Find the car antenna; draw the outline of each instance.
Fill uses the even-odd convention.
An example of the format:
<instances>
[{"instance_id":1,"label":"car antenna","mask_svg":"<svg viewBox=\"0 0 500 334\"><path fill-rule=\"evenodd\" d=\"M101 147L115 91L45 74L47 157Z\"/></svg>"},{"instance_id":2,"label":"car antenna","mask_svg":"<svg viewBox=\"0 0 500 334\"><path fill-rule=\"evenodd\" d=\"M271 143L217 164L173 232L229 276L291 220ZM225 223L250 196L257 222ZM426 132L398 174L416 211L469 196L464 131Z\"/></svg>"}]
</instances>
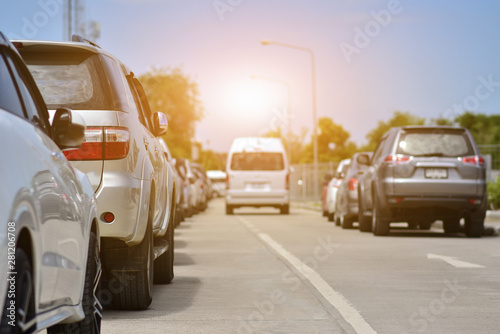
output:
<instances>
[{"instance_id":1,"label":"car antenna","mask_svg":"<svg viewBox=\"0 0 500 334\"><path fill-rule=\"evenodd\" d=\"M80 35L76 34L74 34L73 33L71 41L76 42L87 43L95 47L101 48L100 46L93 42L89 40L85 39Z\"/></svg>"}]
</instances>

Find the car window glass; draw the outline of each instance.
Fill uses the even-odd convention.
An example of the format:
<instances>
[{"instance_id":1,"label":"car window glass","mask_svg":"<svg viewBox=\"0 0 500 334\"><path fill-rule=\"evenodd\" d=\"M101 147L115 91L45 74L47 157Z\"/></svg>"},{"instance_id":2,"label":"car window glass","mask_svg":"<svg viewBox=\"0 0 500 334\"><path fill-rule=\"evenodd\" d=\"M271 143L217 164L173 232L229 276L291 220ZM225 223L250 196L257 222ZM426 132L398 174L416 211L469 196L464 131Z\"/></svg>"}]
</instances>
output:
<instances>
[{"instance_id":1,"label":"car window glass","mask_svg":"<svg viewBox=\"0 0 500 334\"><path fill-rule=\"evenodd\" d=\"M4 109L18 116L25 118L23 107L19 98L17 90L7 65L4 55L0 52L0 108Z\"/></svg>"},{"instance_id":2,"label":"car window glass","mask_svg":"<svg viewBox=\"0 0 500 334\"><path fill-rule=\"evenodd\" d=\"M457 157L467 155L473 155L474 153L468 139L463 132L447 132L443 131L429 132L402 133L397 148L396 154L409 155L419 157L432 156Z\"/></svg>"},{"instance_id":3,"label":"car window glass","mask_svg":"<svg viewBox=\"0 0 500 334\"><path fill-rule=\"evenodd\" d=\"M385 137L381 139L375 151L375 152L371 161L373 162L377 162L380 158L383 152L385 142L386 142L387 137Z\"/></svg>"},{"instance_id":4,"label":"car window glass","mask_svg":"<svg viewBox=\"0 0 500 334\"><path fill-rule=\"evenodd\" d=\"M16 69L13 72L20 92L23 100L28 119L35 124L48 133L47 114L42 105L43 101L33 87L34 83L32 79L30 79L25 67L8 55L5 55L12 69Z\"/></svg>"},{"instance_id":5,"label":"car window glass","mask_svg":"<svg viewBox=\"0 0 500 334\"><path fill-rule=\"evenodd\" d=\"M266 152L244 152L242 153L234 153L231 160L231 170L244 170L248 171L255 170L284 170L284 162L282 153Z\"/></svg>"},{"instance_id":6,"label":"car window glass","mask_svg":"<svg viewBox=\"0 0 500 334\"><path fill-rule=\"evenodd\" d=\"M114 107L113 98L116 94L111 94L109 87L109 82L98 55L85 53L59 53L55 52L39 53L34 53L24 52L23 56L49 109L56 109L61 107L65 107L77 110L110 110Z\"/></svg>"},{"instance_id":7,"label":"car window glass","mask_svg":"<svg viewBox=\"0 0 500 334\"><path fill-rule=\"evenodd\" d=\"M115 108L119 110L135 112L137 111L136 103L129 89L125 76L117 62L113 59L103 54L102 58L106 68L108 69L109 75L112 82L111 88L116 96L115 101Z\"/></svg>"},{"instance_id":8,"label":"car window glass","mask_svg":"<svg viewBox=\"0 0 500 334\"><path fill-rule=\"evenodd\" d=\"M136 89L138 96L139 97L141 106L142 106L143 116L147 124L147 126L150 130L153 129L152 114L147 97L147 96L144 89L142 85L138 79L134 77L133 80L134 85Z\"/></svg>"}]
</instances>

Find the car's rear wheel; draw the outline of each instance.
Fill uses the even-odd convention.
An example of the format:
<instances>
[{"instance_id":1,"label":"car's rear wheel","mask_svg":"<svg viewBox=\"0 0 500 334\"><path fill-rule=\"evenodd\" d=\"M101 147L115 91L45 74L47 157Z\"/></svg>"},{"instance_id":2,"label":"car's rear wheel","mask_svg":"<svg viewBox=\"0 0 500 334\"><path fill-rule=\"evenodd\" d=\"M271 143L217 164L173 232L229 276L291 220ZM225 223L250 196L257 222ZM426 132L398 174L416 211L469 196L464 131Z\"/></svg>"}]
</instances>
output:
<instances>
[{"instance_id":1,"label":"car's rear wheel","mask_svg":"<svg viewBox=\"0 0 500 334\"><path fill-rule=\"evenodd\" d=\"M361 199L362 198L360 194L358 196L358 203L359 207L358 216L359 228L360 232L371 232L372 228L372 218L369 216L364 214L365 209L363 203Z\"/></svg>"},{"instance_id":2,"label":"car's rear wheel","mask_svg":"<svg viewBox=\"0 0 500 334\"><path fill-rule=\"evenodd\" d=\"M341 225L341 221L340 217L337 213L337 211L333 213L334 217L335 224L336 226L340 226Z\"/></svg>"},{"instance_id":3,"label":"car's rear wheel","mask_svg":"<svg viewBox=\"0 0 500 334\"><path fill-rule=\"evenodd\" d=\"M0 333L4 334L31 333L36 329L36 322L31 323L35 316L35 302L34 298L35 294L34 290L35 288L33 278L32 266L28 256L22 248L16 248L15 255L15 268L11 268L10 272L17 272L13 281L7 280L8 287L2 317L0 324ZM15 292L9 297L9 286L14 285ZM9 275L9 279L15 275ZM12 304L14 307L9 309ZM12 321L13 325L8 323Z\"/></svg>"},{"instance_id":4,"label":"car's rear wheel","mask_svg":"<svg viewBox=\"0 0 500 334\"><path fill-rule=\"evenodd\" d=\"M280 208L280 214L289 214L289 204L284 204L286 205L282 205Z\"/></svg>"},{"instance_id":5,"label":"car's rear wheel","mask_svg":"<svg viewBox=\"0 0 500 334\"><path fill-rule=\"evenodd\" d=\"M354 220L352 217L348 216L341 216L341 225L343 229L351 229L353 228L353 224Z\"/></svg>"},{"instance_id":6,"label":"car's rear wheel","mask_svg":"<svg viewBox=\"0 0 500 334\"><path fill-rule=\"evenodd\" d=\"M328 211L327 211L323 209L322 214L323 217L327 217L328 215Z\"/></svg>"},{"instance_id":7,"label":"car's rear wheel","mask_svg":"<svg viewBox=\"0 0 500 334\"><path fill-rule=\"evenodd\" d=\"M226 204L226 213L227 215L231 215L233 214L233 210L234 210L233 206L232 206L228 204Z\"/></svg>"},{"instance_id":8,"label":"car's rear wheel","mask_svg":"<svg viewBox=\"0 0 500 334\"><path fill-rule=\"evenodd\" d=\"M381 214L380 205L379 201L376 196L373 196L374 205L373 206L372 227L372 231L374 235L379 236L384 236L389 234L390 226L389 220Z\"/></svg>"},{"instance_id":9,"label":"car's rear wheel","mask_svg":"<svg viewBox=\"0 0 500 334\"><path fill-rule=\"evenodd\" d=\"M86 268L85 284L84 287L82 304L85 316L84 319L76 323L60 324L52 327L47 330L48 334L71 333L83 333L96 334L101 332L102 307L98 299L99 291L99 285L102 271L96 234L91 231L89 238L89 250Z\"/></svg>"},{"instance_id":10,"label":"car's rear wheel","mask_svg":"<svg viewBox=\"0 0 500 334\"><path fill-rule=\"evenodd\" d=\"M144 260L144 266L136 271L132 271L128 270L124 271L118 270L114 271L113 274L120 285L117 292L113 294L113 306L118 309L129 310L142 310L147 308L152 302L152 291L154 271L154 261L153 238L151 223L151 212L145 236L143 240L137 247L138 256Z\"/></svg>"},{"instance_id":11,"label":"car's rear wheel","mask_svg":"<svg viewBox=\"0 0 500 334\"><path fill-rule=\"evenodd\" d=\"M459 232L460 230L460 219L458 218L448 218L443 220L443 228L445 233L450 234L454 234Z\"/></svg>"},{"instance_id":12,"label":"car's rear wheel","mask_svg":"<svg viewBox=\"0 0 500 334\"><path fill-rule=\"evenodd\" d=\"M483 235L484 229L484 216L480 216L475 214L470 214L465 217L465 233L467 237L472 238L479 238Z\"/></svg>"},{"instance_id":13,"label":"car's rear wheel","mask_svg":"<svg viewBox=\"0 0 500 334\"><path fill-rule=\"evenodd\" d=\"M329 222L333 222L334 220L334 213L328 213L328 220Z\"/></svg>"}]
</instances>

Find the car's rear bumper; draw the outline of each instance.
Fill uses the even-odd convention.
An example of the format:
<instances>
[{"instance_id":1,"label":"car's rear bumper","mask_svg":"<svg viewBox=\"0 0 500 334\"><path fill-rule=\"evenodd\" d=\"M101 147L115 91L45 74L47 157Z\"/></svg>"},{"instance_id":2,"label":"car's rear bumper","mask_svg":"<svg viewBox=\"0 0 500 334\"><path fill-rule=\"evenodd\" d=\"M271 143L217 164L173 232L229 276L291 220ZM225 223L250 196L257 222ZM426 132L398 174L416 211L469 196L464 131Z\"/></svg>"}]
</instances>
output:
<instances>
[{"instance_id":1,"label":"car's rear bumper","mask_svg":"<svg viewBox=\"0 0 500 334\"><path fill-rule=\"evenodd\" d=\"M289 191L227 191L225 198L226 204L237 206L277 206L289 204Z\"/></svg>"}]
</instances>

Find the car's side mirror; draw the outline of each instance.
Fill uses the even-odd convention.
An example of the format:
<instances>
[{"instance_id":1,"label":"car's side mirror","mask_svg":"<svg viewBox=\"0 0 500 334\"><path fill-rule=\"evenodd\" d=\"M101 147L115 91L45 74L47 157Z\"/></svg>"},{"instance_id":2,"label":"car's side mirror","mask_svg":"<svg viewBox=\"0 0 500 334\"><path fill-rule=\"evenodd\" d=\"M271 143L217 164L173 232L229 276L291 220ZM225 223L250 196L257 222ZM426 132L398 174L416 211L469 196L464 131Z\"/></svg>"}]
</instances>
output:
<instances>
[{"instance_id":1,"label":"car's side mirror","mask_svg":"<svg viewBox=\"0 0 500 334\"><path fill-rule=\"evenodd\" d=\"M165 134L167 130L168 126L168 122L167 118L165 114L161 112L156 112L153 114L153 118L154 134L156 136L160 136Z\"/></svg>"},{"instance_id":2,"label":"car's side mirror","mask_svg":"<svg viewBox=\"0 0 500 334\"><path fill-rule=\"evenodd\" d=\"M73 112L67 108L58 108L55 113L52 124L55 142L61 150L79 148L84 140L86 126L83 118L78 114Z\"/></svg>"},{"instance_id":3,"label":"car's side mirror","mask_svg":"<svg viewBox=\"0 0 500 334\"><path fill-rule=\"evenodd\" d=\"M359 154L356 159L357 162L362 165L369 166L370 164L370 158L368 154Z\"/></svg>"}]
</instances>

